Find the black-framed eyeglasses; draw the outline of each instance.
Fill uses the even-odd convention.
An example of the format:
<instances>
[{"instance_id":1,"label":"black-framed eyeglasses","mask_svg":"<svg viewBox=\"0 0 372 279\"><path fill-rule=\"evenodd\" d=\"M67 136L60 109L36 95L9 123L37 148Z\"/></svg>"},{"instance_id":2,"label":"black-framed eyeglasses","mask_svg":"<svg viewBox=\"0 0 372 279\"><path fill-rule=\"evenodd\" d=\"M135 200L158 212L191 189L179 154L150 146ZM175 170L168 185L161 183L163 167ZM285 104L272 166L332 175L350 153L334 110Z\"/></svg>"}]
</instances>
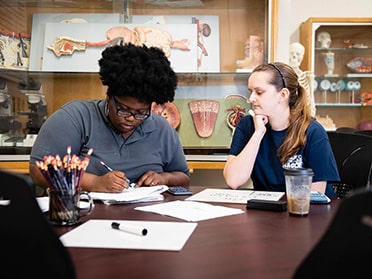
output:
<instances>
[{"instance_id":1,"label":"black-framed eyeglasses","mask_svg":"<svg viewBox=\"0 0 372 279\"><path fill-rule=\"evenodd\" d=\"M140 112L133 113L129 110L127 109L120 108L117 103L115 97L112 96L113 103L115 107L117 116L126 118L132 116L137 120L143 120L147 119L150 115L151 109L151 104L147 113L138 113Z\"/></svg>"}]
</instances>

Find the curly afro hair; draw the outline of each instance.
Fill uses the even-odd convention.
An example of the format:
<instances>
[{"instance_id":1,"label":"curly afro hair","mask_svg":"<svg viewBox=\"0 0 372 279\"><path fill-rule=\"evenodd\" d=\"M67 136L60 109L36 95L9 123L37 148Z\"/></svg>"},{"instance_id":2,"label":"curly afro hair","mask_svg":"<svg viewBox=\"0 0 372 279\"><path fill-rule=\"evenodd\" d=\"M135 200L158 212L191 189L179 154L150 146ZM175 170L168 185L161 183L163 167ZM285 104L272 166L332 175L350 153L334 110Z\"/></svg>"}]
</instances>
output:
<instances>
[{"instance_id":1,"label":"curly afro hair","mask_svg":"<svg viewBox=\"0 0 372 279\"><path fill-rule=\"evenodd\" d=\"M107 95L112 96L130 96L136 98L139 102L150 104L154 102L161 104L174 101L175 90L177 86L177 78L176 74L171 67L169 61L162 50L154 47L138 46L131 44L121 44L106 48L102 53L102 58L98 61L100 68L99 74L103 85L108 85Z\"/></svg>"}]
</instances>

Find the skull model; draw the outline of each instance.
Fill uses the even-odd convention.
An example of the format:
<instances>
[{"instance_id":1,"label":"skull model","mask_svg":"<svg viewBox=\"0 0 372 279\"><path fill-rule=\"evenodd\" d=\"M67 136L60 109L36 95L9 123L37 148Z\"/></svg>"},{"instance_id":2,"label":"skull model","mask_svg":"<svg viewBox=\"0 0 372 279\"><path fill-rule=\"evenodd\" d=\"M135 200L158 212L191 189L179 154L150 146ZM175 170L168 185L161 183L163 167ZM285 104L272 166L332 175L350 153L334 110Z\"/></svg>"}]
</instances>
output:
<instances>
[{"instance_id":1,"label":"skull model","mask_svg":"<svg viewBox=\"0 0 372 279\"><path fill-rule=\"evenodd\" d=\"M332 42L330 34L327 32L320 32L317 36L317 41L319 42L320 46L320 48L329 48Z\"/></svg>"}]
</instances>

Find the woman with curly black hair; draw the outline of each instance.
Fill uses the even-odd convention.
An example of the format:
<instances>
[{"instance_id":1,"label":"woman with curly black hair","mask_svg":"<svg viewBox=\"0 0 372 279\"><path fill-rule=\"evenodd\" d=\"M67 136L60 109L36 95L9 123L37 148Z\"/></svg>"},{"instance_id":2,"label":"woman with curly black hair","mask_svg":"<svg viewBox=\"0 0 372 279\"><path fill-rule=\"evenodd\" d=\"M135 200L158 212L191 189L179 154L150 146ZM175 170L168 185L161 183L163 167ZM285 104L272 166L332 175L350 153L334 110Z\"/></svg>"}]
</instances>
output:
<instances>
[{"instance_id":1,"label":"woman with curly black hair","mask_svg":"<svg viewBox=\"0 0 372 279\"><path fill-rule=\"evenodd\" d=\"M189 186L189 170L177 132L163 117L156 114L151 114L151 103L163 104L169 101L173 101L177 84L177 76L170 66L170 62L161 50L157 48L127 44L107 47L102 53L102 57L99 61L100 70L99 72L102 84L107 86L107 97L103 100L72 101L63 106L49 117L42 126L32 149L30 161L30 174L36 184L46 187L47 183L35 163L48 155L65 154L67 146L71 146L71 153L76 154L81 158L85 157L89 150L93 149L89 164L81 182L82 189L89 191L110 192L119 192L128 187L130 183L134 183L138 186L150 186L163 184ZM112 170L108 172L102 162L106 163Z\"/></svg>"}]
</instances>

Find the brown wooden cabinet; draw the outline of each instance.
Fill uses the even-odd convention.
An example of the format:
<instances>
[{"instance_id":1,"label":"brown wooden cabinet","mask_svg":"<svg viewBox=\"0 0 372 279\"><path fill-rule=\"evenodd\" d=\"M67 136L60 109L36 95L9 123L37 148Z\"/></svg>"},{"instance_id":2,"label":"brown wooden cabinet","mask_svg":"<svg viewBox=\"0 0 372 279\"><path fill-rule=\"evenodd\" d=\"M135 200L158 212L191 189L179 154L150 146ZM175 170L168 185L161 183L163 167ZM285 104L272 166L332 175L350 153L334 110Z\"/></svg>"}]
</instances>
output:
<instances>
[{"instance_id":1,"label":"brown wooden cabinet","mask_svg":"<svg viewBox=\"0 0 372 279\"><path fill-rule=\"evenodd\" d=\"M317 115L323 117L329 116L333 121L337 127L347 127L358 128L359 123L363 121L372 121L372 18L310 18L300 26L300 41L305 47L305 55L302 64L303 69L313 72L315 76L314 87L314 94L315 98Z\"/></svg>"}]
</instances>

